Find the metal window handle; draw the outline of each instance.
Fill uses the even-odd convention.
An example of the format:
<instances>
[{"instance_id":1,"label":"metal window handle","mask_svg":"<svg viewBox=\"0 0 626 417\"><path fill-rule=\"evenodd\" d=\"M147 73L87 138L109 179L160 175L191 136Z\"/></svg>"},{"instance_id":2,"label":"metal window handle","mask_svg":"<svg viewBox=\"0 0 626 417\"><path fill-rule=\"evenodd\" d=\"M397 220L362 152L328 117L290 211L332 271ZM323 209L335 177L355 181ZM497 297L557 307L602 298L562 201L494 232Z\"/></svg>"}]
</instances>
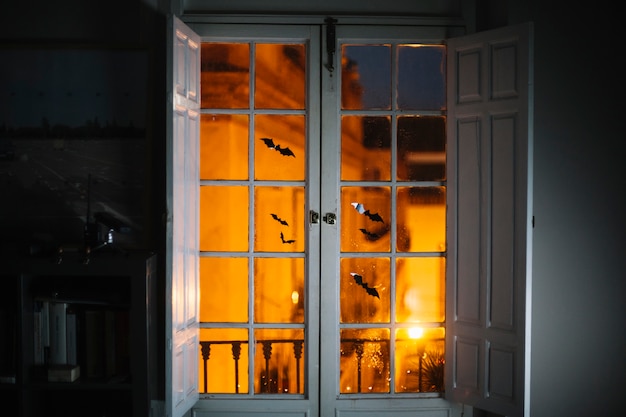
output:
<instances>
[{"instance_id":1,"label":"metal window handle","mask_svg":"<svg viewBox=\"0 0 626 417\"><path fill-rule=\"evenodd\" d=\"M334 225L336 222L336 215L333 213L326 213L323 217L324 222L328 223L326 224Z\"/></svg>"},{"instance_id":2,"label":"metal window handle","mask_svg":"<svg viewBox=\"0 0 626 417\"><path fill-rule=\"evenodd\" d=\"M313 210L310 210L310 223L313 224L318 224L319 222L319 213Z\"/></svg>"}]
</instances>

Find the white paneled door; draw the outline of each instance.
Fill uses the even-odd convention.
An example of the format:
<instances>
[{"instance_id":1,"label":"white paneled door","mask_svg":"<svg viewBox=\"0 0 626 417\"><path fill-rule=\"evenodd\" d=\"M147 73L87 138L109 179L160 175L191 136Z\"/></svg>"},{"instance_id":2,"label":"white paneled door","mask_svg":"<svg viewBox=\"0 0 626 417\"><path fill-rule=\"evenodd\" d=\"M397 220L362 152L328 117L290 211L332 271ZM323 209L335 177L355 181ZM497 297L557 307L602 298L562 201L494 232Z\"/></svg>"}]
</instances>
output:
<instances>
[{"instance_id":1,"label":"white paneled door","mask_svg":"<svg viewBox=\"0 0 626 417\"><path fill-rule=\"evenodd\" d=\"M170 41L169 49L171 66L168 72L169 88L167 150L167 217L166 292L166 416L177 417L184 415L196 402L199 396L197 367L198 349L198 205L193 203L198 200L199 90L200 39L177 18L169 21Z\"/></svg>"}]
</instances>

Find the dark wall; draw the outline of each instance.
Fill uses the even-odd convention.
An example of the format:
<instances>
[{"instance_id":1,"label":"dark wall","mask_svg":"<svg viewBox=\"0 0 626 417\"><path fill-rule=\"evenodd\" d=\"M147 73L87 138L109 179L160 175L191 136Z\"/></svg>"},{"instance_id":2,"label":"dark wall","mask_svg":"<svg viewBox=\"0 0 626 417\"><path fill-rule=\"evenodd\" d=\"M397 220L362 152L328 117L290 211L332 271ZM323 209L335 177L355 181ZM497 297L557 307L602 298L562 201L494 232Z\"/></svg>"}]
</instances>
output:
<instances>
[{"instance_id":1,"label":"dark wall","mask_svg":"<svg viewBox=\"0 0 626 417\"><path fill-rule=\"evenodd\" d=\"M158 9L166 6L138 1L64 1L4 2L0 13L0 55L5 60L4 81L0 81L0 94L5 106L0 117L0 138L14 149L15 157L0 158L0 190L3 202L0 206L0 243L3 250L37 253L54 251L61 246L67 249L80 248L85 244L84 232L85 218L95 224L94 212L106 212L125 223L114 235L115 244L124 248L158 250L163 246L161 215L164 210L164 174L163 145L164 141L165 17ZM96 243L106 241L109 224L97 227L102 236ZM76 68L77 72L62 78L58 68ZM142 70L127 71L130 62L138 64ZM60 108L71 101L75 107ZM131 113L139 118L128 122ZM27 121L19 115L30 114ZM107 68L98 68L91 60Z\"/></svg>"},{"instance_id":2,"label":"dark wall","mask_svg":"<svg viewBox=\"0 0 626 417\"><path fill-rule=\"evenodd\" d=\"M96 81L100 85L93 102L113 96L111 90L117 93L125 75L119 71L127 56L139 59L146 72L127 74L146 84L137 110L145 116L138 138L129 138L124 134L103 134L105 122L101 116L97 123L102 129L85 134L78 139L67 133L63 137L51 129L47 134L35 133L28 137L12 138L16 156L12 160L0 158L0 249L5 253L48 255L60 246L67 250L83 250L86 200L91 193L91 211L102 210L132 223L132 232L115 234L114 246L107 246L102 250L143 249L158 252L158 299L153 301L158 311L157 326L157 340L164 341L164 252L165 226L162 220L165 209L165 85L166 11L170 8L168 2L154 1L150 4L135 0L70 0L54 1L36 0L25 2L2 2L0 9L0 55L4 51L19 52L30 51L63 56L68 51L88 59L95 53L106 55L105 64L111 71L109 78L105 69ZM23 67L19 72L44 85L40 94L33 94L21 84L8 86L0 81L0 99L6 102L30 94L38 105L25 107L26 112L41 108L50 109L58 104L52 97L60 90L65 97L79 98L84 92L77 89L85 85L69 78L68 85L44 84L52 69L46 61L34 68L25 62L0 62L2 66ZM164 343L159 341L157 370L159 398L164 399ZM7 135L7 126L0 123L0 140ZM91 192L87 193L89 173L91 175ZM94 118L98 117L101 108L94 107ZM110 101L108 110L114 110L115 101ZM134 93L121 90L123 98ZM62 59L57 65L68 65Z\"/></svg>"}]
</instances>

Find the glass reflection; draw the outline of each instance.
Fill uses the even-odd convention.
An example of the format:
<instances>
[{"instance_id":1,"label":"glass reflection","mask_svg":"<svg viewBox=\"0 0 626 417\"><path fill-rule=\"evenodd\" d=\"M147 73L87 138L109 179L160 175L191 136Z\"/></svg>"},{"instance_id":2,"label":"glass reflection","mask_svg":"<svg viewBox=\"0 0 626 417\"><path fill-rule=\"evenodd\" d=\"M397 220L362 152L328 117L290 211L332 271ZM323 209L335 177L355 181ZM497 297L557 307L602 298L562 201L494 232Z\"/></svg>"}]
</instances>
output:
<instances>
[{"instance_id":1,"label":"glass reflection","mask_svg":"<svg viewBox=\"0 0 626 417\"><path fill-rule=\"evenodd\" d=\"M256 44L255 75L255 108L262 109L304 109L305 101L305 44ZM275 93L280 90L280 94Z\"/></svg>"},{"instance_id":2,"label":"glass reflection","mask_svg":"<svg viewBox=\"0 0 626 417\"><path fill-rule=\"evenodd\" d=\"M340 263L340 323L373 323L390 322L390 258L341 258Z\"/></svg>"},{"instance_id":3,"label":"glass reflection","mask_svg":"<svg viewBox=\"0 0 626 417\"><path fill-rule=\"evenodd\" d=\"M304 180L306 155L305 150L305 117L301 115L256 115L255 120L255 128L254 158L255 170L254 174L256 180L292 180L299 181Z\"/></svg>"},{"instance_id":4,"label":"glass reflection","mask_svg":"<svg viewBox=\"0 0 626 417\"><path fill-rule=\"evenodd\" d=\"M396 258L396 286L395 291L396 313L396 322L401 323L436 322L443 322L445 314L445 257L413 257L411 258Z\"/></svg>"},{"instance_id":5,"label":"glass reflection","mask_svg":"<svg viewBox=\"0 0 626 417\"><path fill-rule=\"evenodd\" d=\"M391 221L390 216L391 205L390 196L390 187L341 187L341 219L340 223L341 233L341 252L369 252L373 251L386 252L390 251L390 238L389 234Z\"/></svg>"},{"instance_id":6,"label":"glass reflection","mask_svg":"<svg viewBox=\"0 0 626 417\"><path fill-rule=\"evenodd\" d=\"M254 387L255 393L267 393L300 394L304 393L304 366L305 360L304 329L256 329L254 333L255 342L254 379Z\"/></svg>"},{"instance_id":7,"label":"glass reflection","mask_svg":"<svg viewBox=\"0 0 626 417\"><path fill-rule=\"evenodd\" d=\"M255 258L254 263L254 322L259 323L303 323L304 319L304 258Z\"/></svg>"},{"instance_id":8,"label":"glass reflection","mask_svg":"<svg viewBox=\"0 0 626 417\"><path fill-rule=\"evenodd\" d=\"M444 380L444 368L445 364L444 343L445 329L441 327L433 328L416 327L397 329L395 337L395 391L400 393L405 392L443 392L445 387Z\"/></svg>"},{"instance_id":9,"label":"glass reflection","mask_svg":"<svg viewBox=\"0 0 626 417\"><path fill-rule=\"evenodd\" d=\"M342 45L342 86L341 99L342 109L390 109L391 105L391 45Z\"/></svg>"},{"instance_id":10,"label":"glass reflection","mask_svg":"<svg viewBox=\"0 0 626 417\"><path fill-rule=\"evenodd\" d=\"M397 250L401 252L445 252L446 210L446 187L397 187Z\"/></svg>"},{"instance_id":11,"label":"glass reflection","mask_svg":"<svg viewBox=\"0 0 626 417\"><path fill-rule=\"evenodd\" d=\"M214 108L237 109L249 107L250 54L249 43L202 43L201 50L201 108Z\"/></svg>"},{"instance_id":12,"label":"glass reflection","mask_svg":"<svg viewBox=\"0 0 626 417\"><path fill-rule=\"evenodd\" d=\"M201 186L199 193L200 200L199 205L200 210L199 219L199 245L201 251L248 251L248 224L249 208L248 189L244 186Z\"/></svg>"},{"instance_id":13,"label":"glass reflection","mask_svg":"<svg viewBox=\"0 0 626 417\"><path fill-rule=\"evenodd\" d=\"M446 121L444 116L403 116L397 118L397 141L398 159L397 178L401 181L443 181L446 177L446 132L445 125Z\"/></svg>"},{"instance_id":14,"label":"glass reflection","mask_svg":"<svg viewBox=\"0 0 626 417\"><path fill-rule=\"evenodd\" d=\"M391 154L390 150L391 138L391 124L389 116L375 117L353 116L342 116L341 123L341 180L350 180L357 181L361 180L380 181L389 180L391 176Z\"/></svg>"},{"instance_id":15,"label":"glass reflection","mask_svg":"<svg viewBox=\"0 0 626 417\"><path fill-rule=\"evenodd\" d=\"M397 96L397 108L404 110L445 110L445 55L445 45L399 45L397 49L397 73L398 77Z\"/></svg>"},{"instance_id":16,"label":"glass reflection","mask_svg":"<svg viewBox=\"0 0 626 417\"><path fill-rule=\"evenodd\" d=\"M390 393L390 362L389 329L341 329L340 334L340 393L345 394L372 393Z\"/></svg>"},{"instance_id":17,"label":"glass reflection","mask_svg":"<svg viewBox=\"0 0 626 417\"><path fill-rule=\"evenodd\" d=\"M247 115L234 115L202 114L200 126L200 180L248 180L248 136L249 124Z\"/></svg>"}]
</instances>

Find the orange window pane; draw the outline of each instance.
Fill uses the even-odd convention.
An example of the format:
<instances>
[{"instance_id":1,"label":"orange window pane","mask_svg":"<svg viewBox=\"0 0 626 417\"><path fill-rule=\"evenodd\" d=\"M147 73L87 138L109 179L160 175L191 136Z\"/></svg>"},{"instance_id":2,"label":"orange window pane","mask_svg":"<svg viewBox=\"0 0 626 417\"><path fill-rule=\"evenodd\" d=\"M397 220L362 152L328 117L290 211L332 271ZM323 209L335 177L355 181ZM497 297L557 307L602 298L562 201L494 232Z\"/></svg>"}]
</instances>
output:
<instances>
[{"instance_id":1,"label":"orange window pane","mask_svg":"<svg viewBox=\"0 0 626 417\"><path fill-rule=\"evenodd\" d=\"M254 155L255 171L254 175L256 180L304 180L306 155L305 149L305 117L301 115L256 115L255 120L255 132Z\"/></svg>"},{"instance_id":2,"label":"orange window pane","mask_svg":"<svg viewBox=\"0 0 626 417\"><path fill-rule=\"evenodd\" d=\"M397 194L397 250L403 252L444 252L446 247L446 187L398 187Z\"/></svg>"},{"instance_id":3,"label":"orange window pane","mask_svg":"<svg viewBox=\"0 0 626 417\"><path fill-rule=\"evenodd\" d=\"M340 322L345 323L373 323L390 322L390 258L341 258L340 263Z\"/></svg>"},{"instance_id":4,"label":"orange window pane","mask_svg":"<svg viewBox=\"0 0 626 417\"><path fill-rule=\"evenodd\" d=\"M430 328L415 327L397 329L395 339L395 392L443 392L444 388L445 344L444 340L445 332L444 327Z\"/></svg>"},{"instance_id":5,"label":"orange window pane","mask_svg":"<svg viewBox=\"0 0 626 417\"><path fill-rule=\"evenodd\" d=\"M389 252L390 248L390 227L391 223L390 212L390 187L350 187L341 187L341 219L340 223L341 233L341 252L364 252L380 251Z\"/></svg>"},{"instance_id":6,"label":"orange window pane","mask_svg":"<svg viewBox=\"0 0 626 417\"><path fill-rule=\"evenodd\" d=\"M390 389L390 338L389 329L341 329L340 334L340 393L345 394L374 393L388 393Z\"/></svg>"},{"instance_id":7,"label":"orange window pane","mask_svg":"<svg viewBox=\"0 0 626 417\"><path fill-rule=\"evenodd\" d=\"M445 257L413 257L409 258L396 258L396 289L395 293L396 309L396 321L400 323L441 322L445 319Z\"/></svg>"},{"instance_id":8,"label":"orange window pane","mask_svg":"<svg viewBox=\"0 0 626 417\"><path fill-rule=\"evenodd\" d=\"M248 322L248 302L249 298L248 281L248 258L199 257L200 285L200 322Z\"/></svg>"},{"instance_id":9,"label":"orange window pane","mask_svg":"<svg viewBox=\"0 0 626 417\"><path fill-rule=\"evenodd\" d=\"M248 393L249 380L248 375L249 360L248 351L248 331L244 329L222 328L209 329L201 328L199 336L201 342L199 364L199 391L210 393ZM203 384L206 378L207 384Z\"/></svg>"},{"instance_id":10,"label":"orange window pane","mask_svg":"<svg viewBox=\"0 0 626 417\"><path fill-rule=\"evenodd\" d=\"M199 194L200 199L199 238L200 251L248 251L248 213L249 207L248 188L244 186L201 186Z\"/></svg>"},{"instance_id":11,"label":"orange window pane","mask_svg":"<svg viewBox=\"0 0 626 417\"><path fill-rule=\"evenodd\" d=\"M254 262L254 322L259 323L303 323L304 319L304 258L256 258Z\"/></svg>"},{"instance_id":12,"label":"orange window pane","mask_svg":"<svg viewBox=\"0 0 626 417\"><path fill-rule=\"evenodd\" d=\"M266 186L262 187L255 187L254 211L255 215L254 226L254 251L287 252L303 252L305 245L305 236L304 232L305 216L304 187L276 186Z\"/></svg>"},{"instance_id":13,"label":"orange window pane","mask_svg":"<svg viewBox=\"0 0 626 417\"><path fill-rule=\"evenodd\" d=\"M255 58L255 109L305 109L305 71L306 57L304 44L257 44Z\"/></svg>"},{"instance_id":14,"label":"orange window pane","mask_svg":"<svg viewBox=\"0 0 626 417\"><path fill-rule=\"evenodd\" d=\"M248 134L249 128L247 115L236 115L202 114L200 126L200 180L248 180Z\"/></svg>"},{"instance_id":15,"label":"orange window pane","mask_svg":"<svg viewBox=\"0 0 626 417\"><path fill-rule=\"evenodd\" d=\"M249 108L250 59L249 55L249 44L243 43L202 43L201 50L201 108Z\"/></svg>"},{"instance_id":16,"label":"orange window pane","mask_svg":"<svg viewBox=\"0 0 626 417\"><path fill-rule=\"evenodd\" d=\"M305 383L305 364L304 329L257 329L254 333L256 347L254 362L255 393L267 393L300 394L304 393Z\"/></svg>"}]
</instances>

